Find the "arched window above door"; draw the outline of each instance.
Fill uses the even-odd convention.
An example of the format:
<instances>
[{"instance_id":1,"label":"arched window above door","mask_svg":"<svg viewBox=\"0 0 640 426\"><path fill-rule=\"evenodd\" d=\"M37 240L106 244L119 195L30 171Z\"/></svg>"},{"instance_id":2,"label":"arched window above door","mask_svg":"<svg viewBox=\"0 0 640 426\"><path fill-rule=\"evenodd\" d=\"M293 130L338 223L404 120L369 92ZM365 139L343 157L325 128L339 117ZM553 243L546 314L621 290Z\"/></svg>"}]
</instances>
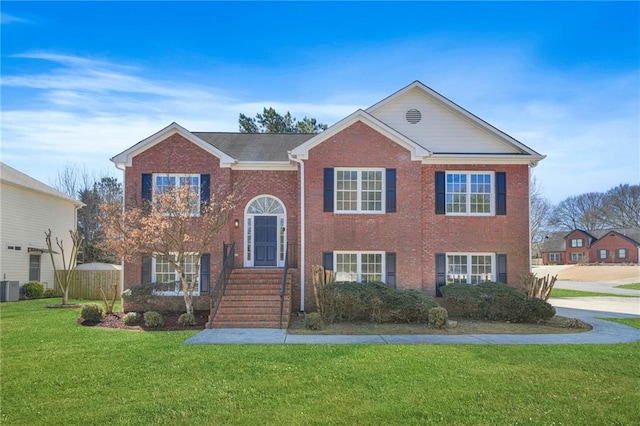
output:
<instances>
[{"instance_id":1,"label":"arched window above door","mask_svg":"<svg viewBox=\"0 0 640 426\"><path fill-rule=\"evenodd\" d=\"M285 213L284 208L280 202L276 199L272 197L266 196L262 196L252 201L247 208L247 214L253 214L276 215L283 214Z\"/></svg>"}]
</instances>

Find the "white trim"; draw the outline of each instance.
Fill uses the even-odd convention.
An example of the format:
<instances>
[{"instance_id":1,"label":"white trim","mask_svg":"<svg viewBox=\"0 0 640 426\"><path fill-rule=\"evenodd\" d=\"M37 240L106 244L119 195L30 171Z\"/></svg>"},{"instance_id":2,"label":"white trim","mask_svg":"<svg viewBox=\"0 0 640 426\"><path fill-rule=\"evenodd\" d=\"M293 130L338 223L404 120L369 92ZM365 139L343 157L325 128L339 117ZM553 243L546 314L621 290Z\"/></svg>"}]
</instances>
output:
<instances>
[{"instance_id":1,"label":"white trim","mask_svg":"<svg viewBox=\"0 0 640 426\"><path fill-rule=\"evenodd\" d=\"M358 110L327 129L295 148L290 152L290 156L304 160L308 159L309 151L316 146L357 122L362 122L374 130L390 139L399 145L411 152L411 160L420 161L423 157L430 156L431 152L414 141L398 132L389 126L363 110Z\"/></svg>"},{"instance_id":2,"label":"white trim","mask_svg":"<svg viewBox=\"0 0 640 426\"><path fill-rule=\"evenodd\" d=\"M386 214L386 169L382 168L361 168L337 167L334 170L334 214ZM370 172L368 171L381 172L381 210L361 210L362 196L362 172ZM356 202L357 206L357 210L338 210L338 171L357 171L357 186L356 191L357 197Z\"/></svg>"},{"instance_id":3,"label":"white trim","mask_svg":"<svg viewBox=\"0 0 640 426\"><path fill-rule=\"evenodd\" d=\"M449 216L481 217L496 216L495 208L496 186L495 174L493 171L473 170L469 170L459 171L453 170L445 172L445 215ZM490 199L490 211L487 213L475 213L471 212L471 203L470 199L471 191L471 174L476 174L478 175L482 174L486 175L487 174L491 176L491 192L489 193ZM448 204L447 200L449 193L447 190L448 185L448 181L447 177L453 174L457 174L466 175L468 179L466 183L467 188L466 197L466 212L448 212L447 209Z\"/></svg>"},{"instance_id":4,"label":"white trim","mask_svg":"<svg viewBox=\"0 0 640 426\"><path fill-rule=\"evenodd\" d=\"M243 267L254 267L254 260L255 252L253 249L253 241L255 237L255 223L254 218L257 216L275 216L277 225L277 256L276 267L284 267L283 254L283 250L286 250L287 234L287 212L285 204L276 196L269 194L261 194L249 200L245 206L244 213L244 229L243 233L244 257ZM258 199L264 197L271 198L279 203L282 208L284 213L279 214L265 213L259 214L253 213L249 213L248 210L251 204ZM248 232L251 228L251 240L248 239ZM281 233L282 227L282 222L284 222L284 233ZM252 249L251 256L249 260L249 253L250 247ZM249 220L252 223L249 225Z\"/></svg>"},{"instance_id":5,"label":"white trim","mask_svg":"<svg viewBox=\"0 0 640 426\"><path fill-rule=\"evenodd\" d=\"M365 250L361 251L357 250L338 250L333 252L333 268L336 273L336 281L341 281L338 279L337 264L337 256L340 254L354 254L357 256L356 275L356 282L361 282L362 272L362 255L368 254L381 255L381 280L379 281L386 283L386 252L382 251L369 251Z\"/></svg>"},{"instance_id":6,"label":"white trim","mask_svg":"<svg viewBox=\"0 0 640 426\"><path fill-rule=\"evenodd\" d=\"M471 262L471 256L491 256L491 281L496 281L497 277L497 270L496 253L486 252L446 252L445 255L445 282L449 284L448 280L449 274L449 256L467 256L467 284L472 284L468 281L470 281L472 265Z\"/></svg>"},{"instance_id":7,"label":"white trim","mask_svg":"<svg viewBox=\"0 0 640 426\"><path fill-rule=\"evenodd\" d=\"M196 136L178 124L174 122L168 126L152 135L110 159L118 168L131 166L134 157L163 141L174 134L178 134L202 149L220 159L220 167L229 167L238 161L202 139Z\"/></svg>"},{"instance_id":8,"label":"white trim","mask_svg":"<svg viewBox=\"0 0 640 426\"><path fill-rule=\"evenodd\" d=\"M305 245L306 240L305 235L305 174L304 161L300 160L289 151L288 155L291 160L299 164L300 170L299 174L300 176L300 248L300 263L299 267L300 279L300 312L304 312L305 308L305 254L306 252Z\"/></svg>"},{"instance_id":9,"label":"white trim","mask_svg":"<svg viewBox=\"0 0 640 426\"><path fill-rule=\"evenodd\" d=\"M297 166L294 164L292 164L288 161L275 161L271 162L255 161L239 161L236 163L231 165L231 170L258 170L281 171L297 171Z\"/></svg>"},{"instance_id":10,"label":"white trim","mask_svg":"<svg viewBox=\"0 0 640 426\"><path fill-rule=\"evenodd\" d=\"M434 153L430 156L422 159L422 164L451 165L487 164L519 164L528 165L535 168L536 164L547 156L542 155L532 156L534 155L506 154L442 154Z\"/></svg>"}]
</instances>

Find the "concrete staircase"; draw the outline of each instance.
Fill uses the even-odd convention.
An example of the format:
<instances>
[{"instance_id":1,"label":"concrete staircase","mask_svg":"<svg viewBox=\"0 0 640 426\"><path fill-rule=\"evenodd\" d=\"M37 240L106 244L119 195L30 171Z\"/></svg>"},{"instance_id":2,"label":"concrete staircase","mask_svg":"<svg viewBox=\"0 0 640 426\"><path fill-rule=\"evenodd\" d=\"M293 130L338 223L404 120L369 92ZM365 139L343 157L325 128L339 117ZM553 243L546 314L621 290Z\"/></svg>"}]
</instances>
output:
<instances>
[{"instance_id":1,"label":"concrete staircase","mask_svg":"<svg viewBox=\"0 0 640 426\"><path fill-rule=\"evenodd\" d=\"M280 292L283 269L256 269L233 269L230 278L212 324L213 328L280 328ZM286 329L288 325L291 307L291 276L289 273L287 287L285 294L282 317L282 327Z\"/></svg>"}]
</instances>

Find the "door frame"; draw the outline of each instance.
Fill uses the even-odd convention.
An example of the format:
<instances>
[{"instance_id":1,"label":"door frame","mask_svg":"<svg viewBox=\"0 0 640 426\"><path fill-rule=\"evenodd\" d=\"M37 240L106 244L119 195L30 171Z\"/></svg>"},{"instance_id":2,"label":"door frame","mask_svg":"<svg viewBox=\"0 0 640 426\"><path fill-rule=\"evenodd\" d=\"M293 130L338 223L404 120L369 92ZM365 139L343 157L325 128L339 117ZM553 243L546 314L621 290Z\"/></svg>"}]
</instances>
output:
<instances>
[{"instance_id":1,"label":"door frame","mask_svg":"<svg viewBox=\"0 0 640 426\"><path fill-rule=\"evenodd\" d=\"M279 198L269 194L262 194L253 198L246 204L244 215L244 229L243 233L244 259L243 266L247 268L254 268L254 253L253 249L255 236L254 229L254 220L255 216L276 216L277 236L277 258L276 267L284 267L284 261L287 237L287 229L286 231L287 219L286 208L283 202Z\"/></svg>"}]
</instances>

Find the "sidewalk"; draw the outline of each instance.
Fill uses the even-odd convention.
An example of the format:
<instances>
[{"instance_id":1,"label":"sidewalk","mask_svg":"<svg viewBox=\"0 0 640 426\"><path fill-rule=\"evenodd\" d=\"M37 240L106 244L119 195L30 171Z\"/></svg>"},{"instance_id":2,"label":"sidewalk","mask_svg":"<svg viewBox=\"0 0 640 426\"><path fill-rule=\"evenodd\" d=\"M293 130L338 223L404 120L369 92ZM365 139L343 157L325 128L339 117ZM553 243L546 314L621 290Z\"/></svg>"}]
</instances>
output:
<instances>
[{"instance_id":1,"label":"sidewalk","mask_svg":"<svg viewBox=\"0 0 640 426\"><path fill-rule=\"evenodd\" d=\"M454 335L450 336L436 335L301 335L287 334L287 330L273 329L207 329L202 331L184 342L186 344L603 344L626 343L640 341L640 330L625 325L599 319L595 317L635 318L638 316L611 312L592 311L577 309L557 308L558 315L579 319L592 325L594 330L582 333L515 335L511 334L481 335Z\"/></svg>"}]
</instances>

